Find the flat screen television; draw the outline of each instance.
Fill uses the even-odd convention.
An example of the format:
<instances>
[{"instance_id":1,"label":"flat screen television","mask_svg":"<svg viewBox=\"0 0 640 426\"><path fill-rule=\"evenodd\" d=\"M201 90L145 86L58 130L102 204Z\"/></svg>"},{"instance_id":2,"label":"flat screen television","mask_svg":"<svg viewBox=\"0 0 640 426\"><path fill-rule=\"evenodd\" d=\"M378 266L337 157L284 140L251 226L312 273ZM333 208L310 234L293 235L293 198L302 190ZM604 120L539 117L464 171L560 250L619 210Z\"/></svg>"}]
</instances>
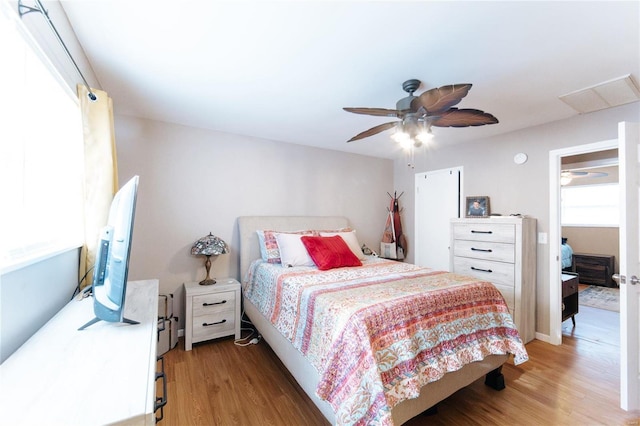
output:
<instances>
[{"instance_id":1,"label":"flat screen television","mask_svg":"<svg viewBox=\"0 0 640 426\"><path fill-rule=\"evenodd\" d=\"M93 294L95 318L78 329L82 330L99 321L116 322L134 324L139 322L124 318L124 311L128 271L139 177L134 175L116 194L113 199L110 207L107 225L100 232L93 273L92 294Z\"/></svg>"}]
</instances>

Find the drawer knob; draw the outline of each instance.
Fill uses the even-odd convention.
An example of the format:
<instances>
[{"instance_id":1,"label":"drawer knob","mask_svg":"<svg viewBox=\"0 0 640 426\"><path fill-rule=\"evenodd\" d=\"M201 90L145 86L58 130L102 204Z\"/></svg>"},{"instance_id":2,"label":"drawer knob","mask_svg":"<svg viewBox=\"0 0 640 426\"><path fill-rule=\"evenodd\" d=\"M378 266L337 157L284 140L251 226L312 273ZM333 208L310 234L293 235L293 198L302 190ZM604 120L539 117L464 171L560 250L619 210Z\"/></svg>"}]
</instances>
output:
<instances>
[{"instance_id":1,"label":"drawer knob","mask_svg":"<svg viewBox=\"0 0 640 426\"><path fill-rule=\"evenodd\" d=\"M226 319L223 319L223 320L216 322L210 323L206 323L206 322L202 324L203 326L204 327L216 325L222 324L226 322Z\"/></svg>"},{"instance_id":2,"label":"drawer knob","mask_svg":"<svg viewBox=\"0 0 640 426\"><path fill-rule=\"evenodd\" d=\"M485 269L477 268L472 266L471 269L475 271L478 271L491 273L494 272L490 269Z\"/></svg>"},{"instance_id":3,"label":"drawer knob","mask_svg":"<svg viewBox=\"0 0 640 426\"><path fill-rule=\"evenodd\" d=\"M205 307L210 306L219 305L227 303L227 302L228 301L224 300L220 302L208 303L206 303L206 302L202 304L204 308Z\"/></svg>"},{"instance_id":4,"label":"drawer knob","mask_svg":"<svg viewBox=\"0 0 640 426\"><path fill-rule=\"evenodd\" d=\"M472 251L489 252L489 253L492 252L492 249L481 249L472 247L471 249Z\"/></svg>"},{"instance_id":5,"label":"drawer knob","mask_svg":"<svg viewBox=\"0 0 640 426\"><path fill-rule=\"evenodd\" d=\"M471 230L471 233L488 234L492 234L492 231L483 231Z\"/></svg>"}]
</instances>

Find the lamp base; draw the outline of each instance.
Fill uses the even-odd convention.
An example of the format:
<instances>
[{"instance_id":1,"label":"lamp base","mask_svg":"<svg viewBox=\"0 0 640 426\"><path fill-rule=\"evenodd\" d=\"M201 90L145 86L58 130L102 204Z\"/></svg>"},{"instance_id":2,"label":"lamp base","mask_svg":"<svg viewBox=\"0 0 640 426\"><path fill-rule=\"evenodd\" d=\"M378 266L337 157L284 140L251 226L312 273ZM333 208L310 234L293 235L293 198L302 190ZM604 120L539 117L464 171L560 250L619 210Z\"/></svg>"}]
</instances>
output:
<instances>
[{"instance_id":1,"label":"lamp base","mask_svg":"<svg viewBox=\"0 0 640 426\"><path fill-rule=\"evenodd\" d=\"M211 285L216 283L215 279L210 278L210 270L211 266L210 255L206 255L206 260L205 264L206 272L206 278L198 283L201 285Z\"/></svg>"}]
</instances>

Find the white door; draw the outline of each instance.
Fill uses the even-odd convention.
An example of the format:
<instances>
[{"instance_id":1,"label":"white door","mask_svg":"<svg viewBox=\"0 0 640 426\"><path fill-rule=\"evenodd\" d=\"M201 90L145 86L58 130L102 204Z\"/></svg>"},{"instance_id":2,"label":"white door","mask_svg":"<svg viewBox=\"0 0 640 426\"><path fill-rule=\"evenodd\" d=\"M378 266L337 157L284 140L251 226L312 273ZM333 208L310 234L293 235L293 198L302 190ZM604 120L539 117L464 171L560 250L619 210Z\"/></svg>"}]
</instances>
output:
<instances>
[{"instance_id":1,"label":"white door","mask_svg":"<svg viewBox=\"0 0 640 426\"><path fill-rule=\"evenodd\" d=\"M638 123L620 123L618 131L619 135L619 174L621 216L619 232L620 232L620 292L621 370L621 407L626 410L640 410L640 317L639 313L640 301L640 285L637 280L640 275L640 229L639 222L640 162L638 145L640 141L640 132Z\"/></svg>"},{"instance_id":2,"label":"white door","mask_svg":"<svg viewBox=\"0 0 640 426\"><path fill-rule=\"evenodd\" d=\"M453 168L416 174L415 179L415 253L414 260L416 265L432 268L438 270L449 270L450 219L459 217L462 182L462 167Z\"/></svg>"}]
</instances>

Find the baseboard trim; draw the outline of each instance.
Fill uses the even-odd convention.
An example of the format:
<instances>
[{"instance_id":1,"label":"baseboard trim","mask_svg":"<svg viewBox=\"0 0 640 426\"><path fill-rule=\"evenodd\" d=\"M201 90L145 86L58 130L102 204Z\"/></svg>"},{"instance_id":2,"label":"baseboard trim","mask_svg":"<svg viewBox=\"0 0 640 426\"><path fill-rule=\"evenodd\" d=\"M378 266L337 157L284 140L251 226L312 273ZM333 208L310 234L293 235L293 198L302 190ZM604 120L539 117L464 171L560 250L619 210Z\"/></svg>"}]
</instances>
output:
<instances>
[{"instance_id":1,"label":"baseboard trim","mask_svg":"<svg viewBox=\"0 0 640 426\"><path fill-rule=\"evenodd\" d=\"M536 332L535 337L538 340L540 340L547 343L553 344L551 340L551 339L550 335L543 334L538 332Z\"/></svg>"}]
</instances>

